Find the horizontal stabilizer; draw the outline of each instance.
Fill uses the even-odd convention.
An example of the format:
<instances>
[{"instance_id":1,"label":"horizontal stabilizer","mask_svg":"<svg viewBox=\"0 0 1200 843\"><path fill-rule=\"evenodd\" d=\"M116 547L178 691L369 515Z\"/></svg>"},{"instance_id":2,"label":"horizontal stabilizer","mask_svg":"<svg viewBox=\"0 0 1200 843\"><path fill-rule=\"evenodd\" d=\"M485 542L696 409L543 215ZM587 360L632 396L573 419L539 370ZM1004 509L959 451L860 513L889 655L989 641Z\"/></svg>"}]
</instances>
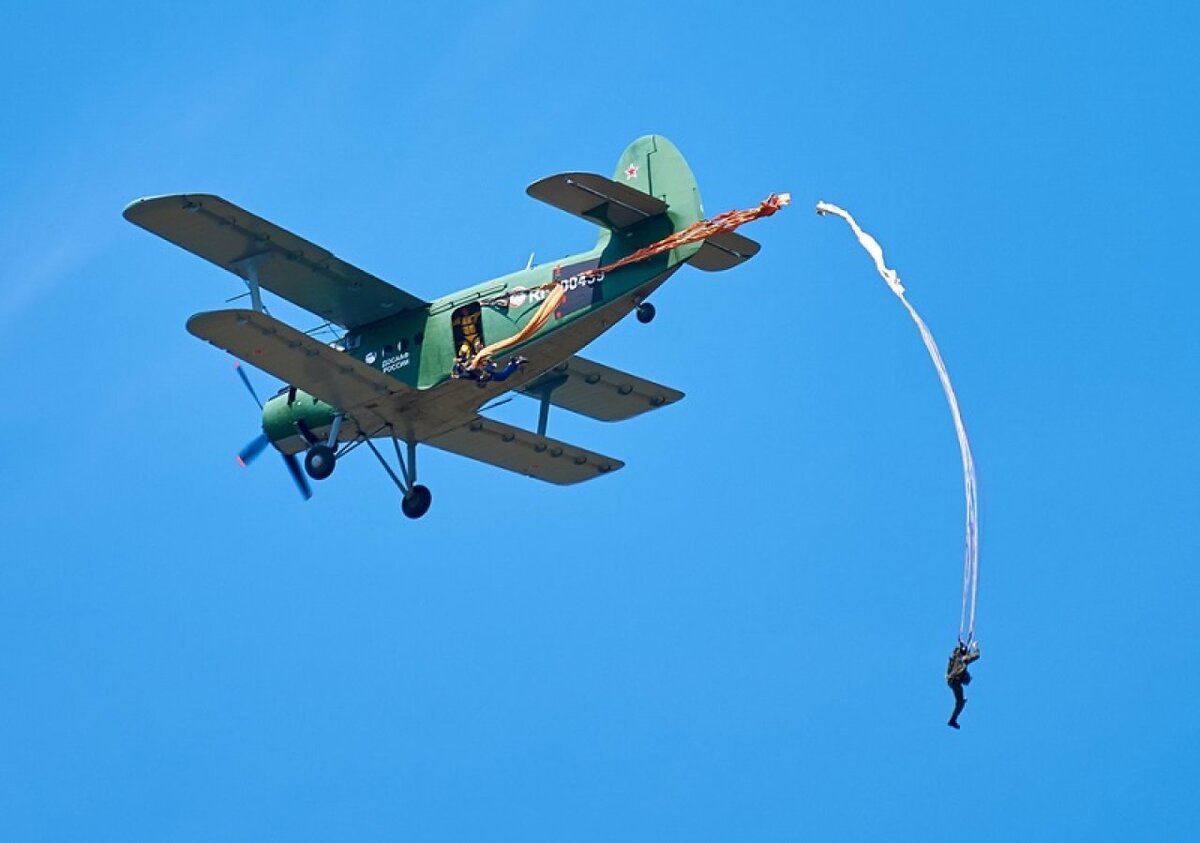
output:
<instances>
[{"instance_id":1,"label":"horizontal stabilizer","mask_svg":"<svg viewBox=\"0 0 1200 843\"><path fill-rule=\"evenodd\" d=\"M337 349L321 342L268 315L248 310L223 310L196 314L187 321L187 329L193 335L214 345L337 408L349 412L393 396L402 396L414 391L409 386Z\"/></svg>"},{"instance_id":2,"label":"horizontal stabilizer","mask_svg":"<svg viewBox=\"0 0 1200 843\"><path fill-rule=\"evenodd\" d=\"M697 252L689 260L690 265L705 271L720 271L732 268L748 260L760 251L761 245L755 241L734 232L726 232L707 238Z\"/></svg>"},{"instance_id":3,"label":"horizontal stabilizer","mask_svg":"<svg viewBox=\"0 0 1200 843\"><path fill-rule=\"evenodd\" d=\"M594 419L610 422L628 419L640 414L675 402L684 397L684 393L594 362L578 356L572 356L520 389L521 393L538 400L548 391L550 404Z\"/></svg>"},{"instance_id":4,"label":"horizontal stabilizer","mask_svg":"<svg viewBox=\"0 0 1200 843\"><path fill-rule=\"evenodd\" d=\"M529 186L526 192L530 196L574 215L615 231L629 227L647 219L666 213L668 205L660 199L599 175L586 173L564 173L547 177Z\"/></svg>"},{"instance_id":5,"label":"horizontal stabilizer","mask_svg":"<svg viewBox=\"0 0 1200 843\"><path fill-rule=\"evenodd\" d=\"M476 417L472 422L426 441L431 446L531 477L559 485L570 485L592 479L619 469L625 464L621 461L490 419Z\"/></svg>"},{"instance_id":6,"label":"horizontal stabilizer","mask_svg":"<svg viewBox=\"0 0 1200 843\"><path fill-rule=\"evenodd\" d=\"M248 281L255 272L261 287L339 326L355 328L403 311L426 306L425 302L340 259L328 251L225 200L211 195L196 194L153 197L137 200L124 209L124 218Z\"/></svg>"}]
</instances>

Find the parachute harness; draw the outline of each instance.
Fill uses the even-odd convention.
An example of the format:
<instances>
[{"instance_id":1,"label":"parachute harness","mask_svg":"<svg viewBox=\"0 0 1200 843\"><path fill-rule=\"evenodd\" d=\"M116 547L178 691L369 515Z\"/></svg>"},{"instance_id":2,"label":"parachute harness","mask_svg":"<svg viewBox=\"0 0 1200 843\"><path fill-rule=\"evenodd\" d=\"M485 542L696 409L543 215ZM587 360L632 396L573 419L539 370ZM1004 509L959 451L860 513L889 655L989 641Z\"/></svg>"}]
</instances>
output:
<instances>
[{"instance_id":1,"label":"parachute harness","mask_svg":"<svg viewBox=\"0 0 1200 843\"><path fill-rule=\"evenodd\" d=\"M965 509L965 546L963 570L963 588L960 614L959 641L969 646L974 636L979 565L978 554L978 512L975 468L969 442L956 397L944 361L929 329L905 296L905 290L895 270L888 268L884 262L882 247L872 236L863 231L848 212L832 204L819 201L816 207L818 215L834 214L846 221L862 246L872 258L880 275L904 306L921 333L922 338L939 376L952 416L958 440L964 475Z\"/></svg>"},{"instance_id":2,"label":"parachute harness","mask_svg":"<svg viewBox=\"0 0 1200 843\"><path fill-rule=\"evenodd\" d=\"M723 212L707 220L700 220L619 260L579 273L582 279L594 278L674 249L702 241L720 234L732 232L745 223L771 215L790 203L790 194L783 193L770 195L755 208ZM554 317L566 294L566 288L556 280L534 288L530 292L545 291L547 295L526 325L514 335L480 349L467 364L470 369L482 371L493 356L524 342L535 334ZM507 306L507 295L480 303L483 305Z\"/></svg>"}]
</instances>

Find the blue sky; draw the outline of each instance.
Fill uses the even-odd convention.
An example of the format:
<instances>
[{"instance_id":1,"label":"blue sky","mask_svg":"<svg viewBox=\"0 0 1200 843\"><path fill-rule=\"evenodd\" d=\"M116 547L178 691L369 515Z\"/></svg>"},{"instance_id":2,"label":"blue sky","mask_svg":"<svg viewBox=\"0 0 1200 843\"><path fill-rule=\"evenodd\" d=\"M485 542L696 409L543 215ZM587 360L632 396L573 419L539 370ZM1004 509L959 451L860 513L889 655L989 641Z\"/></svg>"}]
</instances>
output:
<instances>
[{"instance_id":1,"label":"blue sky","mask_svg":"<svg viewBox=\"0 0 1200 843\"><path fill-rule=\"evenodd\" d=\"M0 144L0 322L13 435L0 496L7 540L0 585L0 835L13 839L992 839L1183 839L1195 830L1197 646L1197 290L1194 280L1197 13L1182 7L1019 3L997 10L959 4L667 4L606 8L530 2L405 11L383 4L40 5L6 8ZM620 323L587 356L685 390L683 403L618 426L552 415L551 434L627 461L621 473L581 487L556 489L438 452L421 453L421 477L435 495L429 516L410 523L377 465L360 453L303 503L274 457L240 471L232 455L257 432L257 415L223 354L187 335L184 320L239 293L238 280L122 221L121 207L143 194L216 192L420 296L433 296L591 245L588 225L523 196L528 182L567 169L609 173L625 144L648 131L668 135L690 160L710 214L790 190L795 206L747 231L765 247L749 265L716 276L685 269L657 294L654 324ZM918 334L842 224L811 213L819 198L847 207L882 242L946 356L976 453L982 510L978 664L961 733L945 727L952 699L940 676L957 628L962 536L961 471L948 412ZM502 417L532 427L537 405L513 401Z\"/></svg>"}]
</instances>

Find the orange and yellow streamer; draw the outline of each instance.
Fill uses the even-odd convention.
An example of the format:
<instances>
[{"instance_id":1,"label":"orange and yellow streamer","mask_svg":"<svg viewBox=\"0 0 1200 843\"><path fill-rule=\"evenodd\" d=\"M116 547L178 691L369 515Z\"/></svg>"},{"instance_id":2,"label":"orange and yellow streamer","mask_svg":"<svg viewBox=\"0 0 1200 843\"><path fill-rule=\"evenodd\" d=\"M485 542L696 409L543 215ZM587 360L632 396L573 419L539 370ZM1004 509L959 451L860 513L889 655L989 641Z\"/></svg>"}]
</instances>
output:
<instances>
[{"instance_id":1,"label":"orange and yellow streamer","mask_svg":"<svg viewBox=\"0 0 1200 843\"><path fill-rule=\"evenodd\" d=\"M727 211L706 220L701 220L612 263L589 270L580 274L589 277L605 274L680 247L702 241L720 234L732 232L742 225L757 219L772 215L791 201L788 193L770 195L755 208ZM482 370L492 357L527 341L551 320L566 294L565 288L556 280L537 289L547 290L547 296L527 324L512 336L486 346L474 355L469 364L472 369Z\"/></svg>"}]
</instances>

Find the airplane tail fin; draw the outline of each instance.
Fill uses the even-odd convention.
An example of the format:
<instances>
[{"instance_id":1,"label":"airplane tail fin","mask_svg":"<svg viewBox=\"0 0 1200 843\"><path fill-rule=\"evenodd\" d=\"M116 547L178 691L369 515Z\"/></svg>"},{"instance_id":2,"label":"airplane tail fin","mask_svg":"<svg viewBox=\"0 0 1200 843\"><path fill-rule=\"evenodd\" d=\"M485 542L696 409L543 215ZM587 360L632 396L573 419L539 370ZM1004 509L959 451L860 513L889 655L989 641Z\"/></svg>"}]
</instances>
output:
<instances>
[{"instance_id":1,"label":"airplane tail fin","mask_svg":"<svg viewBox=\"0 0 1200 843\"><path fill-rule=\"evenodd\" d=\"M669 206L667 213L674 231L678 231L703 218L701 198L696 181L689 166L675 145L661 135L646 135L632 142L625 150L619 160L613 176L614 181L664 201Z\"/></svg>"},{"instance_id":2,"label":"airplane tail fin","mask_svg":"<svg viewBox=\"0 0 1200 843\"><path fill-rule=\"evenodd\" d=\"M595 174L576 172L561 173L543 178L526 188L530 196L566 211L601 227L597 246L608 264L685 230L705 219L700 193L690 168L676 147L662 135L646 135L632 142L622 154L611 180ZM687 261L701 270L718 271L730 268L749 259L759 250L758 244L748 238L727 231L670 247L672 264Z\"/></svg>"},{"instance_id":3,"label":"airplane tail fin","mask_svg":"<svg viewBox=\"0 0 1200 843\"><path fill-rule=\"evenodd\" d=\"M646 135L632 142L622 154L613 177L614 181L645 193L665 203L668 207L666 215L671 222L671 232L678 232L705 218L700 194L694 175L680 152L671 142L661 135ZM709 238L700 243L675 249L677 258L705 271L720 271L734 267L747 260L759 251L759 243L736 233L724 233ZM602 231L600 241L602 245L611 235L610 231Z\"/></svg>"}]
</instances>

